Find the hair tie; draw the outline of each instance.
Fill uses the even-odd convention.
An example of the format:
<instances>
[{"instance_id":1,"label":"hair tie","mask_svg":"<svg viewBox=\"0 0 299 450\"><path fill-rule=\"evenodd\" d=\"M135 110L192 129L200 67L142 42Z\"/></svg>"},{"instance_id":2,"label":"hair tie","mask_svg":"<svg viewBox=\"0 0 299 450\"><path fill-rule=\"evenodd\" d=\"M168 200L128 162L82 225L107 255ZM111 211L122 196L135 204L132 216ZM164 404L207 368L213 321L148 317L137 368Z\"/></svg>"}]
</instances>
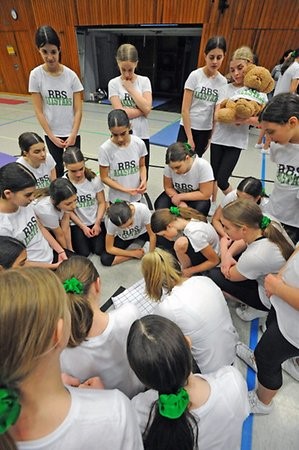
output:
<instances>
[{"instance_id":1,"label":"hair tie","mask_svg":"<svg viewBox=\"0 0 299 450\"><path fill-rule=\"evenodd\" d=\"M176 216L180 216L180 208L175 206L171 206L169 209L170 213Z\"/></svg>"},{"instance_id":2,"label":"hair tie","mask_svg":"<svg viewBox=\"0 0 299 450\"><path fill-rule=\"evenodd\" d=\"M267 195L265 189L266 188L262 188L261 193L262 196L266 196Z\"/></svg>"},{"instance_id":3,"label":"hair tie","mask_svg":"<svg viewBox=\"0 0 299 450\"><path fill-rule=\"evenodd\" d=\"M295 58L296 56L296 51L294 51L291 53L291 57Z\"/></svg>"},{"instance_id":4,"label":"hair tie","mask_svg":"<svg viewBox=\"0 0 299 450\"><path fill-rule=\"evenodd\" d=\"M260 222L260 228L263 230L267 228L271 222L271 219L268 217L263 215Z\"/></svg>"},{"instance_id":5,"label":"hair tie","mask_svg":"<svg viewBox=\"0 0 299 450\"><path fill-rule=\"evenodd\" d=\"M76 278L75 277L71 277L73 278L67 279L63 282L63 286L65 290L66 293L69 293L82 294L84 289L84 284Z\"/></svg>"},{"instance_id":6,"label":"hair tie","mask_svg":"<svg viewBox=\"0 0 299 450\"><path fill-rule=\"evenodd\" d=\"M184 144L183 142L183 146L186 153L189 154L190 151L192 150L191 145L186 142Z\"/></svg>"},{"instance_id":7,"label":"hair tie","mask_svg":"<svg viewBox=\"0 0 299 450\"><path fill-rule=\"evenodd\" d=\"M124 201L122 200L117 198L117 199L114 200L114 204L117 203L121 203Z\"/></svg>"},{"instance_id":8,"label":"hair tie","mask_svg":"<svg viewBox=\"0 0 299 450\"><path fill-rule=\"evenodd\" d=\"M188 406L189 402L189 395L184 388L180 388L176 394L163 394L159 395L158 405L159 407L159 413L164 417L171 419L176 419L182 416Z\"/></svg>"},{"instance_id":9,"label":"hair tie","mask_svg":"<svg viewBox=\"0 0 299 450\"><path fill-rule=\"evenodd\" d=\"M0 434L4 434L11 426L15 424L20 414L21 406L19 402L19 396L16 391L17 390L6 388L0 388Z\"/></svg>"}]
</instances>

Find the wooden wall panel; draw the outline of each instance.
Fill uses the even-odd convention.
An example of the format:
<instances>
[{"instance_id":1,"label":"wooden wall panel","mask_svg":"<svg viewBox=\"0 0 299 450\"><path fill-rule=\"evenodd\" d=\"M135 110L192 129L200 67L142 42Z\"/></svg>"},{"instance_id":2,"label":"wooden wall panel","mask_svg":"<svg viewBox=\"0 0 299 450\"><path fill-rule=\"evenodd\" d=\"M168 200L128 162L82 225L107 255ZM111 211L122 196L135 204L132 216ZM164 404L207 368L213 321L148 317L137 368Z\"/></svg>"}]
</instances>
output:
<instances>
[{"instance_id":1,"label":"wooden wall panel","mask_svg":"<svg viewBox=\"0 0 299 450\"><path fill-rule=\"evenodd\" d=\"M260 3L263 4L263 9L261 17L258 26L265 29L273 29L298 30L299 26L299 0L268 0ZM297 43L297 48L299 45L299 43Z\"/></svg>"},{"instance_id":2,"label":"wooden wall panel","mask_svg":"<svg viewBox=\"0 0 299 450\"><path fill-rule=\"evenodd\" d=\"M157 21L164 23L202 23L207 22L212 3L210 0L191 0L187 1L179 0L157 0L157 12L158 10Z\"/></svg>"}]
</instances>

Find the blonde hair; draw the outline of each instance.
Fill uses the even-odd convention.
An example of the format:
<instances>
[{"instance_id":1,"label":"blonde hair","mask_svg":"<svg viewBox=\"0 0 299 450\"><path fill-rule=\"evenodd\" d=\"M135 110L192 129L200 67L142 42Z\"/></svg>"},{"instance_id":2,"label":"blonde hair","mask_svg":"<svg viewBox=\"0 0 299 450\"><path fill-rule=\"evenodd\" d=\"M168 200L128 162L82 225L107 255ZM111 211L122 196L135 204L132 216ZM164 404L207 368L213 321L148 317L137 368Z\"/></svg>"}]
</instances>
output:
<instances>
[{"instance_id":1,"label":"blonde hair","mask_svg":"<svg viewBox=\"0 0 299 450\"><path fill-rule=\"evenodd\" d=\"M166 230L167 226L178 218L182 218L188 220L194 219L200 221L207 222L206 217L200 212L193 208L187 207L173 207L169 208L164 208L156 210L152 215L151 220L151 227L153 232L156 233Z\"/></svg>"},{"instance_id":2,"label":"blonde hair","mask_svg":"<svg viewBox=\"0 0 299 450\"><path fill-rule=\"evenodd\" d=\"M146 254L142 259L141 264L141 268L144 279L145 279L146 291L149 297L155 301L159 301L163 292L163 287L167 293L171 292L174 287L182 282L183 279L181 269L177 260L168 252L158 248L155 249L155 250Z\"/></svg>"},{"instance_id":3,"label":"blonde hair","mask_svg":"<svg viewBox=\"0 0 299 450\"><path fill-rule=\"evenodd\" d=\"M87 338L89 332L93 321L93 311L88 299L88 294L92 283L100 277L92 261L85 257L77 255L62 262L57 268L56 273L62 283L74 277L83 284L82 293L67 292L68 300L68 305L71 315L71 332L68 344L68 347L76 347Z\"/></svg>"},{"instance_id":4,"label":"blonde hair","mask_svg":"<svg viewBox=\"0 0 299 450\"><path fill-rule=\"evenodd\" d=\"M256 203L249 200L236 200L223 207L222 214L224 218L232 223L237 227L241 227L245 225L249 228L258 229L262 230L262 235L278 246L284 259L287 260L292 254L294 249L292 245L283 234L283 230L278 222L272 221L263 229L261 227L263 216L263 214L260 208Z\"/></svg>"},{"instance_id":5,"label":"blonde hair","mask_svg":"<svg viewBox=\"0 0 299 450\"><path fill-rule=\"evenodd\" d=\"M34 268L11 269L0 273L0 282L1 286L0 297L0 362L1 368L0 383L1 387L12 389L18 394L21 390L20 385L35 369L40 359L53 345L53 337L59 318L65 318L67 311L67 299L63 287L57 277L50 269ZM0 435L0 447L5 449L16 448L8 432Z\"/></svg>"},{"instance_id":6,"label":"blonde hair","mask_svg":"<svg viewBox=\"0 0 299 450\"><path fill-rule=\"evenodd\" d=\"M236 60L240 59L248 62L253 63L253 60L254 56L252 50L247 46L243 46L235 50L231 59L232 60Z\"/></svg>"},{"instance_id":7,"label":"blonde hair","mask_svg":"<svg viewBox=\"0 0 299 450\"><path fill-rule=\"evenodd\" d=\"M123 62L127 61L135 63L139 62L138 61L138 53L136 47L133 45L128 43L126 44L122 44L118 49L116 54L116 58L117 62Z\"/></svg>"}]
</instances>

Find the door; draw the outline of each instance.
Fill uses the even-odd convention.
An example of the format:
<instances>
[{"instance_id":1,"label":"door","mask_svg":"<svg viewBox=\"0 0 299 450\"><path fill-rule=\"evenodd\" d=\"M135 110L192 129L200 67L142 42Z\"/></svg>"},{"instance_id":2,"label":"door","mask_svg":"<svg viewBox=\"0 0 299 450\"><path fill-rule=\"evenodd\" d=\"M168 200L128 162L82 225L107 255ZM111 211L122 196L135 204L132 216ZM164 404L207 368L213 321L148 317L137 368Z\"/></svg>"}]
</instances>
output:
<instances>
[{"instance_id":1,"label":"door","mask_svg":"<svg viewBox=\"0 0 299 450\"><path fill-rule=\"evenodd\" d=\"M28 94L28 83L23 69L20 55L16 40L13 32L0 32L0 91L4 91L12 93L24 94Z\"/></svg>"}]
</instances>

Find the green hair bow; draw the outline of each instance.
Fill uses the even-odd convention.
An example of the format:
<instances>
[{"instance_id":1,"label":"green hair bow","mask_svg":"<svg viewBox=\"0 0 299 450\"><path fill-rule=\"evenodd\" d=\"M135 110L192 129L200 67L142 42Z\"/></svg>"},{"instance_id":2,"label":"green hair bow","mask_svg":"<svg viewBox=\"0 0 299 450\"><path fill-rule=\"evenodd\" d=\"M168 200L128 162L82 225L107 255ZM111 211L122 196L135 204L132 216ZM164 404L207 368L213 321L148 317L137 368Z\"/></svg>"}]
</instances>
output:
<instances>
[{"instance_id":1,"label":"green hair bow","mask_svg":"<svg viewBox=\"0 0 299 450\"><path fill-rule=\"evenodd\" d=\"M19 401L19 397L16 391L12 389L6 388L0 388L0 434L4 434L11 426L15 424L19 416L21 408Z\"/></svg>"},{"instance_id":2,"label":"green hair bow","mask_svg":"<svg viewBox=\"0 0 299 450\"><path fill-rule=\"evenodd\" d=\"M63 282L63 286L65 290L66 293L69 293L82 294L84 289L84 284L76 278L75 277L71 277L73 278L67 279Z\"/></svg>"},{"instance_id":3,"label":"green hair bow","mask_svg":"<svg viewBox=\"0 0 299 450\"><path fill-rule=\"evenodd\" d=\"M260 223L260 228L263 230L267 228L271 222L271 219L268 217L263 215L261 220Z\"/></svg>"},{"instance_id":4,"label":"green hair bow","mask_svg":"<svg viewBox=\"0 0 299 450\"><path fill-rule=\"evenodd\" d=\"M180 216L180 211L179 207L173 206L172 205L169 209L170 213L176 216Z\"/></svg>"},{"instance_id":5,"label":"green hair bow","mask_svg":"<svg viewBox=\"0 0 299 450\"><path fill-rule=\"evenodd\" d=\"M159 413L163 416L170 419L176 419L182 416L188 406L189 402L189 396L187 392L184 388L180 388L176 394L163 394L159 395L158 405L159 409Z\"/></svg>"}]
</instances>

